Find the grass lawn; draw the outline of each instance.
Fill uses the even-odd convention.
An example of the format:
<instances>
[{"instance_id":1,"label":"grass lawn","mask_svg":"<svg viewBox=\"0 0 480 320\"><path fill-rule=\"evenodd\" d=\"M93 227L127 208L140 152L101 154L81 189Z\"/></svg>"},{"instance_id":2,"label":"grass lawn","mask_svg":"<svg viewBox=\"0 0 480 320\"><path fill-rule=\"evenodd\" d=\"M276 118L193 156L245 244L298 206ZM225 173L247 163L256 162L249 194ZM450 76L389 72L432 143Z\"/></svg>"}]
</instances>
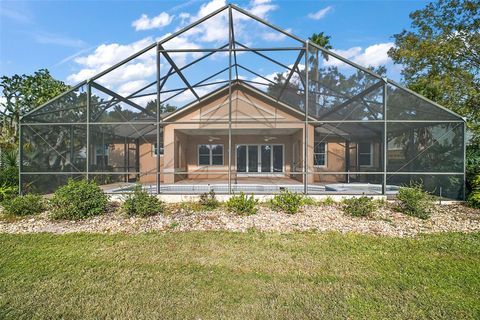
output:
<instances>
[{"instance_id":1,"label":"grass lawn","mask_svg":"<svg viewBox=\"0 0 480 320\"><path fill-rule=\"evenodd\" d=\"M14 235L0 234L0 319L81 318L141 318L145 319L164 318L206 319L217 318L259 319L288 318L395 318L403 319L422 318L480 318L480 234L450 234L428 235L412 239L377 237L363 235L328 233L304 233L286 234L266 233L189 232L173 233L125 235L75 234L62 235L44 234Z\"/></svg>"}]
</instances>

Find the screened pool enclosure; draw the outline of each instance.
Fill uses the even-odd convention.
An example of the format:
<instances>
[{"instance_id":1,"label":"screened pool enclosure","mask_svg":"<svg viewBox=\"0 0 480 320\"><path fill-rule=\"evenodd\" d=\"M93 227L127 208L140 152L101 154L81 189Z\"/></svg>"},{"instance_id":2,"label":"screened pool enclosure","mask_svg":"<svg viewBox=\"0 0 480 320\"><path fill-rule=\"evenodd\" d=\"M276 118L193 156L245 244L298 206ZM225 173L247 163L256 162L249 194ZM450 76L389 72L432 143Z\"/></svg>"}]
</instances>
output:
<instances>
[{"instance_id":1,"label":"screened pool enclosure","mask_svg":"<svg viewBox=\"0 0 480 320\"><path fill-rule=\"evenodd\" d=\"M244 192L273 193L284 189L311 194L395 194L402 185L420 183L434 194L453 199L464 199L465 121L460 116L395 83L332 52L277 27L234 5L228 5L171 34L167 35L122 61L73 87L67 92L24 115L20 124L20 184L23 192L50 193L69 179L94 179L108 193L128 193L137 182L153 194L197 194L213 189L220 194Z\"/></svg>"}]
</instances>

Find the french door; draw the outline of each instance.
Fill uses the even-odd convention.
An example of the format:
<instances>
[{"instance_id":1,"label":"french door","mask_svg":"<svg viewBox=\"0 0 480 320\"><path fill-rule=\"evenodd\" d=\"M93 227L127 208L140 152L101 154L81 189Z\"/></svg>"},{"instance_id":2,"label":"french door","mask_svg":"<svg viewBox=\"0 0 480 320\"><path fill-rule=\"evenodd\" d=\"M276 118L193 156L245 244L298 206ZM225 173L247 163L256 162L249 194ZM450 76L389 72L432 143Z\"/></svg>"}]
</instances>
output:
<instances>
[{"instance_id":1,"label":"french door","mask_svg":"<svg viewBox=\"0 0 480 320\"><path fill-rule=\"evenodd\" d=\"M283 156L283 145L262 144L260 145L236 145L236 166L237 172L254 173L254 172L269 173L283 172L283 165L284 161Z\"/></svg>"}]
</instances>

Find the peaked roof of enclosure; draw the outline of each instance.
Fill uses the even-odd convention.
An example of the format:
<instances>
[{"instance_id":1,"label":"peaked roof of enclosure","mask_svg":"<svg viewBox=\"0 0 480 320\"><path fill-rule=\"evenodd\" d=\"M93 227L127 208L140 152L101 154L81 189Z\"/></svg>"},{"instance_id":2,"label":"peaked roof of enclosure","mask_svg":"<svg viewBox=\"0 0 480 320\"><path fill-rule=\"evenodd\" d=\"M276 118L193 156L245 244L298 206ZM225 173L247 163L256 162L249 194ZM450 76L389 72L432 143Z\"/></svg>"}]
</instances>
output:
<instances>
[{"instance_id":1,"label":"peaked roof of enclosure","mask_svg":"<svg viewBox=\"0 0 480 320\"><path fill-rule=\"evenodd\" d=\"M403 121L465 121L461 116L382 76L314 43L302 39L268 22L233 4L229 4L168 35L159 39L134 54L73 87L67 92L24 115L21 122L58 123L80 123L159 122L168 111L177 110L208 97L211 93L226 85L231 87L234 82L243 82L260 90L275 100L303 112L307 111L310 120L321 122L349 122L394 120Z\"/></svg>"}]
</instances>

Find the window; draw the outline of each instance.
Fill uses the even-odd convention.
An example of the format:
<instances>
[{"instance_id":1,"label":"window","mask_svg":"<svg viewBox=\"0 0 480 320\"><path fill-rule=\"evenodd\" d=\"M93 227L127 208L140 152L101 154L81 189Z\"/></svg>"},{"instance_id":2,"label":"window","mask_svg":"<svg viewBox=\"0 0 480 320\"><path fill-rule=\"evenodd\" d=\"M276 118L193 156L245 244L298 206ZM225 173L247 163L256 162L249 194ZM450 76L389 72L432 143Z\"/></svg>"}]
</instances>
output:
<instances>
[{"instance_id":1,"label":"window","mask_svg":"<svg viewBox=\"0 0 480 320\"><path fill-rule=\"evenodd\" d=\"M159 154L162 155L164 154L164 147L163 143L160 143L160 147L159 150L158 150L157 149L157 143L153 143L152 146L152 155L155 156L157 155L157 151L158 151L159 151Z\"/></svg>"},{"instance_id":2,"label":"window","mask_svg":"<svg viewBox=\"0 0 480 320\"><path fill-rule=\"evenodd\" d=\"M372 166L372 144L369 142L361 142L359 143L358 144L358 165L361 166Z\"/></svg>"},{"instance_id":3,"label":"window","mask_svg":"<svg viewBox=\"0 0 480 320\"><path fill-rule=\"evenodd\" d=\"M103 145L99 144L101 145L96 145L95 150L95 164L101 166L106 166L108 165L109 155L109 145L107 144Z\"/></svg>"},{"instance_id":4,"label":"window","mask_svg":"<svg viewBox=\"0 0 480 320\"><path fill-rule=\"evenodd\" d=\"M203 144L205 145L199 145L198 148L198 165L223 165L223 145L219 144L207 144L209 145Z\"/></svg>"},{"instance_id":5,"label":"window","mask_svg":"<svg viewBox=\"0 0 480 320\"><path fill-rule=\"evenodd\" d=\"M326 150L327 146L325 142L318 142L320 143L315 143L314 150L314 166L326 166L327 162L327 154Z\"/></svg>"}]
</instances>

